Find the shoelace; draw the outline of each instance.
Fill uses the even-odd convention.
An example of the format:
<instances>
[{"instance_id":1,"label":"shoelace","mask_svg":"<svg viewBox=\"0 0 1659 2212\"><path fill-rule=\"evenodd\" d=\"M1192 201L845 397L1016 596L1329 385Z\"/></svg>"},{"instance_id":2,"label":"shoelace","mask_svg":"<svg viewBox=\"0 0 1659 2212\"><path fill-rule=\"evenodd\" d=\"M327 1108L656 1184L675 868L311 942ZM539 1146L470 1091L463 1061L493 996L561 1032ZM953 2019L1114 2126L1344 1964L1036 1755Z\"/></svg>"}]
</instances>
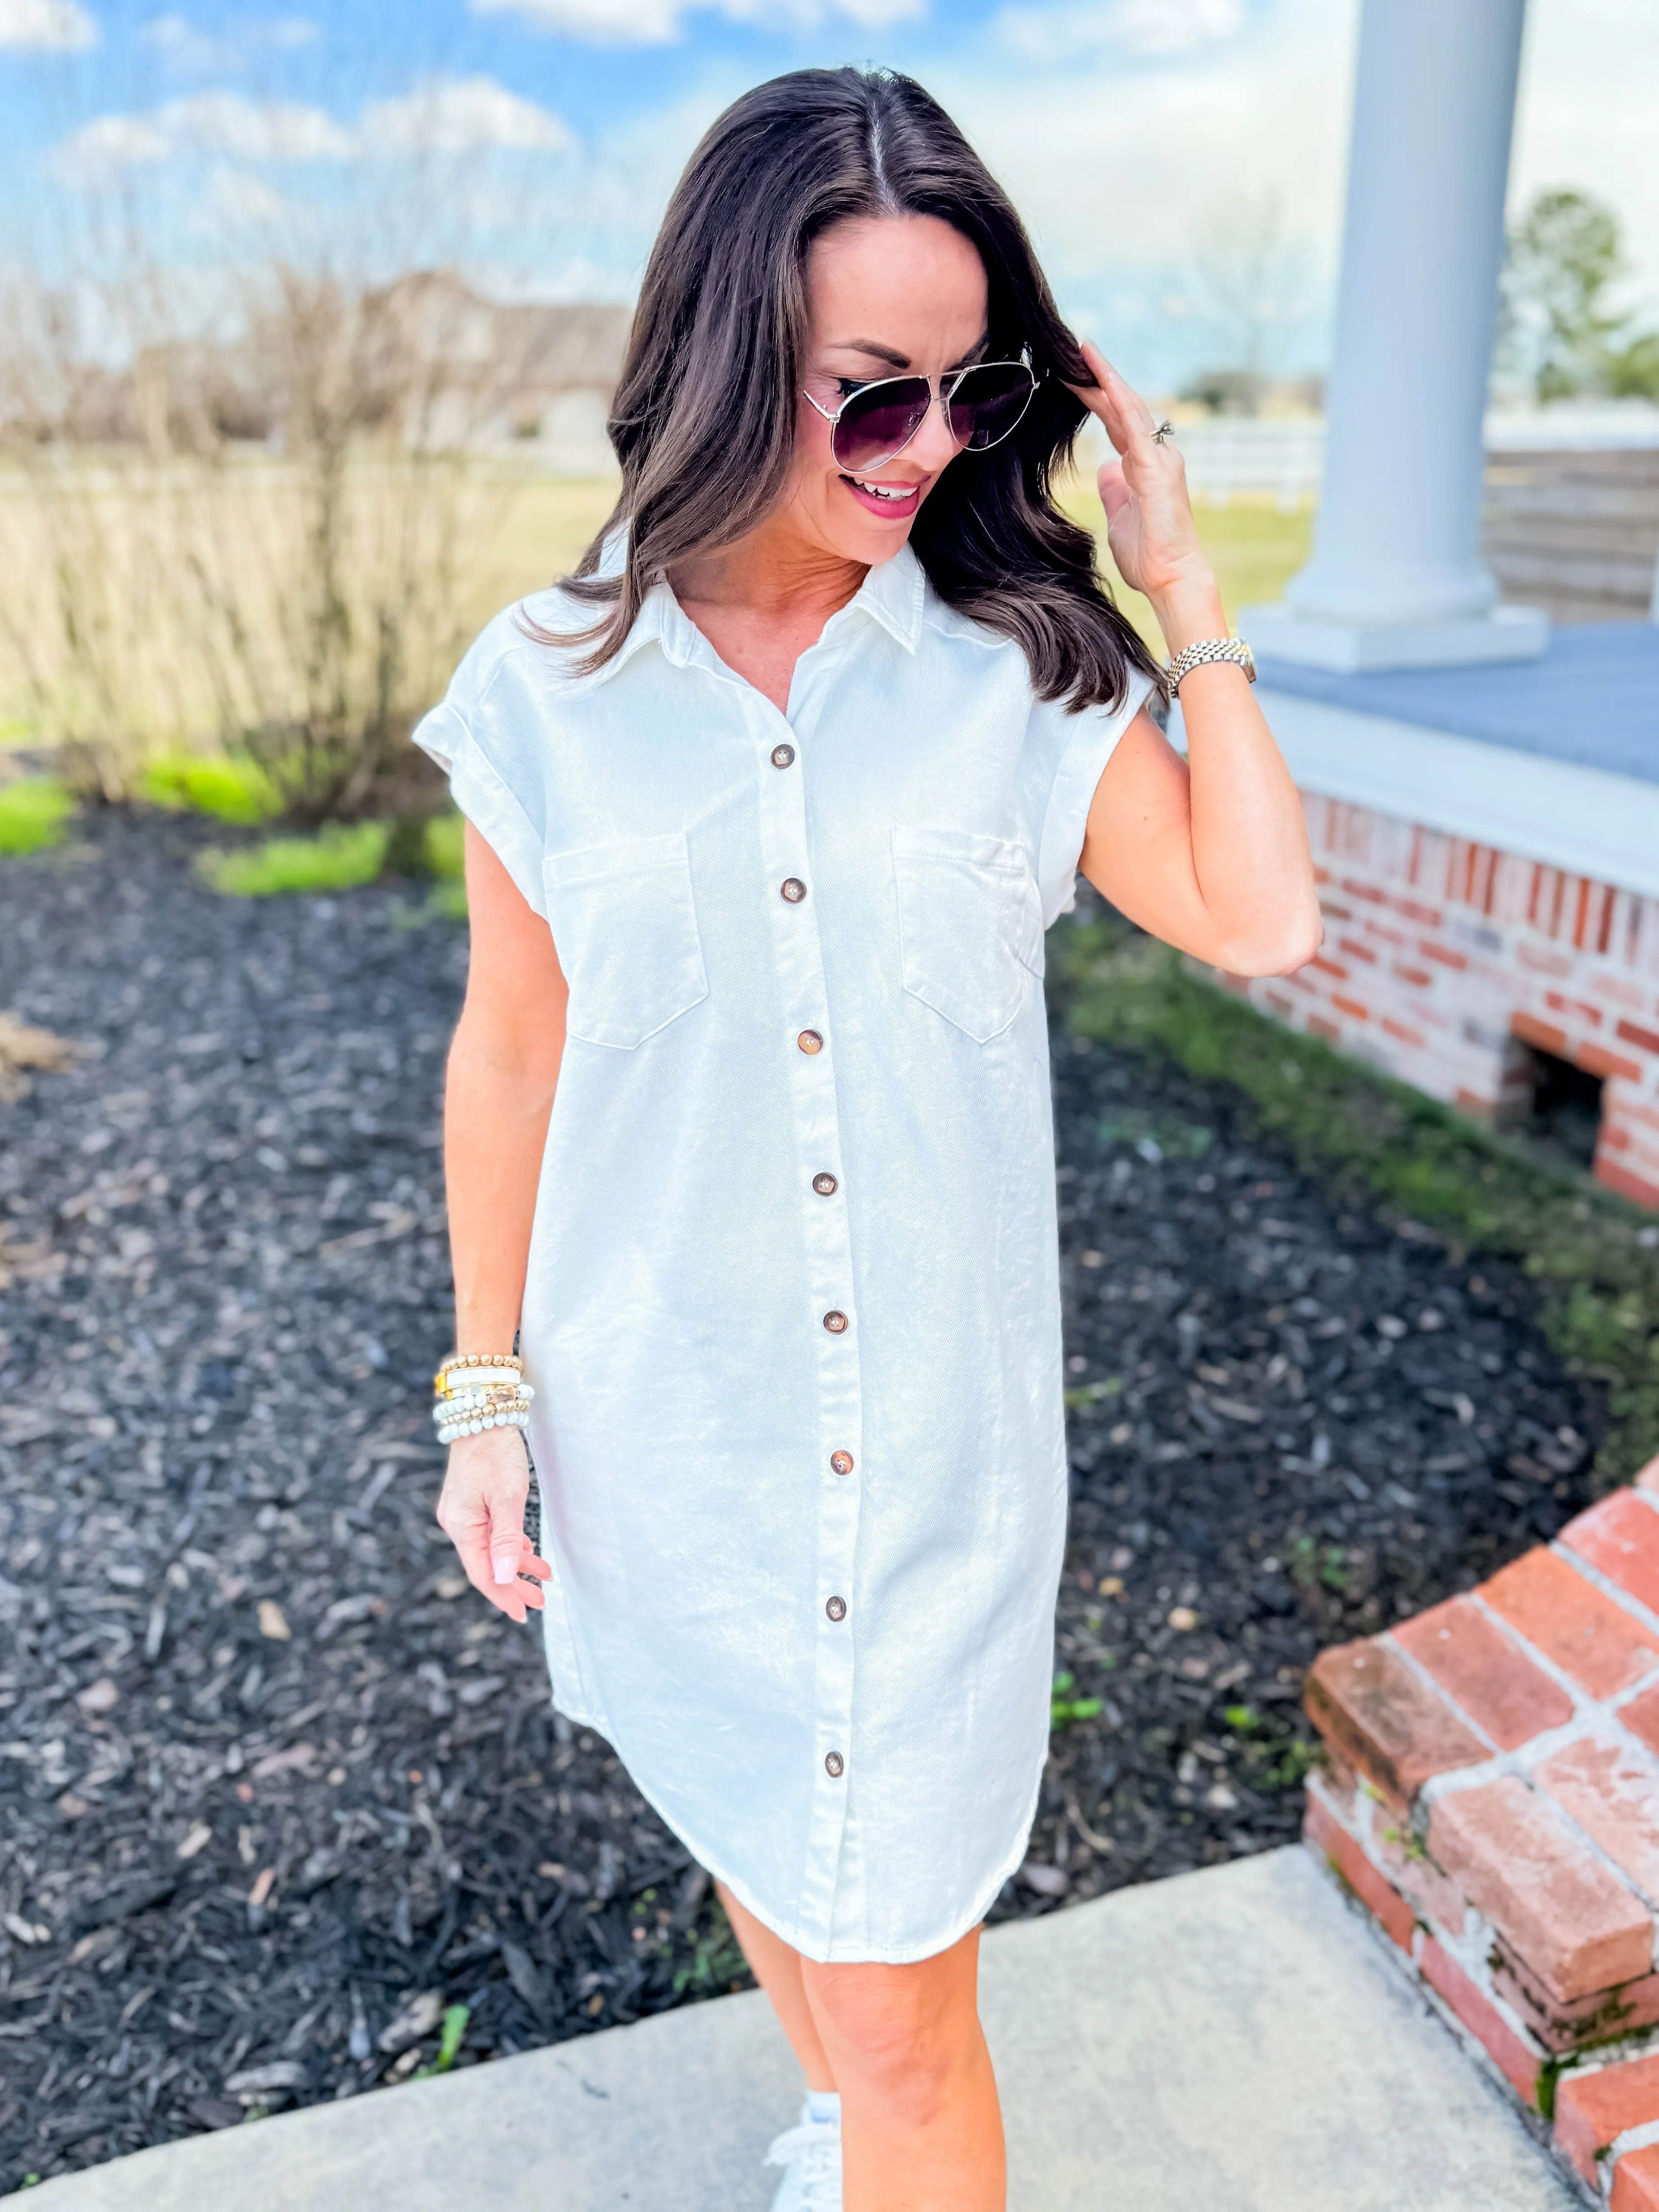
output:
<instances>
[{"instance_id":1,"label":"shoelace","mask_svg":"<svg viewBox=\"0 0 1659 2212\"><path fill-rule=\"evenodd\" d=\"M809 2122L781 2134L770 2145L763 2163L787 2167L799 2161L802 2186L800 2201L805 2207L824 2207L824 2212L839 2212L841 2203L842 2154L839 2124Z\"/></svg>"}]
</instances>

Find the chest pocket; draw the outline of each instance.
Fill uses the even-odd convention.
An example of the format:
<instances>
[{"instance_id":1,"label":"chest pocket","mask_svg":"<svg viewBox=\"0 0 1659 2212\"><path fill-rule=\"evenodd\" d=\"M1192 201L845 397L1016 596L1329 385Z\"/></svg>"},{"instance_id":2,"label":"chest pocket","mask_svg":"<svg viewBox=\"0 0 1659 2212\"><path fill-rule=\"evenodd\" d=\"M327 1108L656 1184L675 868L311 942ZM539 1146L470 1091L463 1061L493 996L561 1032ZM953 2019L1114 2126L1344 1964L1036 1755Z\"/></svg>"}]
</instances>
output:
<instances>
[{"instance_id":1,"label":"chest pocket","mask_svg":"<svg viewBox=\"0 0 1659 2212\"><path fill-rule=\"evenodd\" d=\"M707 998L708 989L685 836L678 832L548 856L543 863L549 921L569 988L567 1033L588 1043L626 1049L634 1048Z\"/></svg>"},{"instance_id":2,"label":"chest pocket","mask_svg":"<svg viewBox=\"0 0 1659 2212\"><path fill-rule=\"evenodd\" d=\"M901 826L892 831L904 988L980 1042L988 1042L1011 1026L1043 967L1040 896L1023 847L1013 842L946 829Z\"/></svg>"}]
</instances>

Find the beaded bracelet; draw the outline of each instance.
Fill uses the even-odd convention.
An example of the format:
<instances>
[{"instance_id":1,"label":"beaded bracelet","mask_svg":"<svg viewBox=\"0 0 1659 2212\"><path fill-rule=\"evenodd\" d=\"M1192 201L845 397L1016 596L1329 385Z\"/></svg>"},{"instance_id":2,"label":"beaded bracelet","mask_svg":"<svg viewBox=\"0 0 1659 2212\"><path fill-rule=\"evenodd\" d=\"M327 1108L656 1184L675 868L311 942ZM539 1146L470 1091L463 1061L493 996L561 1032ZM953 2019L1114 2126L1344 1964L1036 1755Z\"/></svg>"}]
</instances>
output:
<instances>
[{"instance_id":1,"label":"beaded bracelet","mask_svg":"<svg viewBox=\"0 0 1659 2212\"><path fill-rule=\"evenodd\" d=\"M523 1373L523 1359L515 1354L455 1354L441 1363L434 1377L434 1390L447 1389L446 1377L453 1370L482 1368L507 1370L517 1375Z\"/></svg>"},{"instance_id":2,"label":"beaded bracelet","mask_svg":"<svg viewBox=\"0 0 1659 2212\"><path fill-rule=\"evenodd\" d=\"M488 1415L507 1413L527 1414L531 1401L530 1396L524 1392L500 1394L478 1394L434 1407L432 1417L435 1425L442 1426L464 1419L481 1419Z\"/></svg>"},{"instance_id":3,"label":"beaded bracelet","mask_svg":"<svg viewBox=\"0 0 1659 2212\"><path fill-rule=\"evenodd\" d=\"M529 1404L535 1396L534 1387L521 1383L515 1385L494 1385L465 1389L447 1395L435 1401L433 1409L434 1418L461 1407L490 1404Z\"/></svg>"},{"instance_id":4,"label":"beaded bracelet","mask_svg":"<svg viewBox=\"0 0 1659 2212\"><path fill-rule=\"evenodd\" d=\"M436 1431L438 1442L445 1443L452 1443L461 1436L480 1433L486 1430L501 1427L511 1427L523 1430L528 1427L528 1416L511 1413L502 1413L441 1426Z\"/></svg>"},{"instance_id":5,"label":"beaded bracelet","mask_svg":"<svg viewBox=\"0 0 1659 2212\"><path fill-rule=\"evenodd\" d=\"M485 1398L474 1405L457 1405L434 1407L430 1420L434 1429L455 1429L464 1423L479 1420L529 1420L529 1406L520 1398Z\"/></svg>"}]
</instances>

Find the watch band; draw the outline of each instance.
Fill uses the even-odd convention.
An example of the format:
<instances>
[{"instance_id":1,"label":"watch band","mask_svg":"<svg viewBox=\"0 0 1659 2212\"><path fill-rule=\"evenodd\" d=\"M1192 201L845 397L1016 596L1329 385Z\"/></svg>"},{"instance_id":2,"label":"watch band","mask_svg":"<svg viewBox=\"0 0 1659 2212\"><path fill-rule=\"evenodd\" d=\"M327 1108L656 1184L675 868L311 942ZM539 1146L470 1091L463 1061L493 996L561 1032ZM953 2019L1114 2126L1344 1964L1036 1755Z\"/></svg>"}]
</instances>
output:
<instances>
[{"instance_id":1,"label":"watch band","mask_svg":"<svg viewBox=\"0 0 1659 2212\"><path fill-rule=\"evenodd\" d=\"M1170 661L1165 676L1170 697L1176 696L1182 681L1195 667L1211 663L1229 662L1240 665L1250 683L1256 681L1256 672L1252 650L1242 638L1202 640L1188 646Z\"/></svg>"}]
</instances>

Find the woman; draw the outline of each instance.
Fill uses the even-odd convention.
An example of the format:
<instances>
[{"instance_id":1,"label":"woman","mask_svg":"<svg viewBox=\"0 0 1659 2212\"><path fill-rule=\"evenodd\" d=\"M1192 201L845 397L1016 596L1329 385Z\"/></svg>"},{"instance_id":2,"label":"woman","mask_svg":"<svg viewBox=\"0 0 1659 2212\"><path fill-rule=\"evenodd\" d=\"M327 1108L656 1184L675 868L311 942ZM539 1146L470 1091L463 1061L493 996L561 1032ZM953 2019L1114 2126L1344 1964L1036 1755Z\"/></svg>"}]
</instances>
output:
<instances>
[{"instance_id":1,"label":"woman","mask_svg":"<svg viewBox=\"0 0 1659 2212\"><path fill-rule=\"evenodd\" d=\"M649 264L611 428L624 477L617 512L573 579L491 623L420 731L466 813L472 969L449 1066L447 1160L460 1355L439 1417L453 1445L438 1513L476 1587L515 1620L540 1608L556 1705L612 1741L641 1790L706 1867L805 2073L801 2124L774 2145L781 2206L983 2212L1005 2202L1001 2123L975 2000L978 1923L1023 1856L1044 1759L1066 1479L1042 930L1071 902L1076 868L1145 928L1232 972L1289 971L1316 948L1317 908L1297 797L1251 696L1188 508L1181 460L1121 377L1065 329L1010 204L941 110L907 79L845 70L789 75L744 97L710 130L678 185ZM1056 511L1049 480L1091 411L1122 458L1100 471L1115 558L1157 614L1176 663L1190 752L1183 764L1144 708L1159 672L1094 576L1091 538ZM526 1422L543 1493L545 1562L524 1537ZM501 1425L478 1431L457 1393L470 1375Z\"/></svg>"}]
</instances>

